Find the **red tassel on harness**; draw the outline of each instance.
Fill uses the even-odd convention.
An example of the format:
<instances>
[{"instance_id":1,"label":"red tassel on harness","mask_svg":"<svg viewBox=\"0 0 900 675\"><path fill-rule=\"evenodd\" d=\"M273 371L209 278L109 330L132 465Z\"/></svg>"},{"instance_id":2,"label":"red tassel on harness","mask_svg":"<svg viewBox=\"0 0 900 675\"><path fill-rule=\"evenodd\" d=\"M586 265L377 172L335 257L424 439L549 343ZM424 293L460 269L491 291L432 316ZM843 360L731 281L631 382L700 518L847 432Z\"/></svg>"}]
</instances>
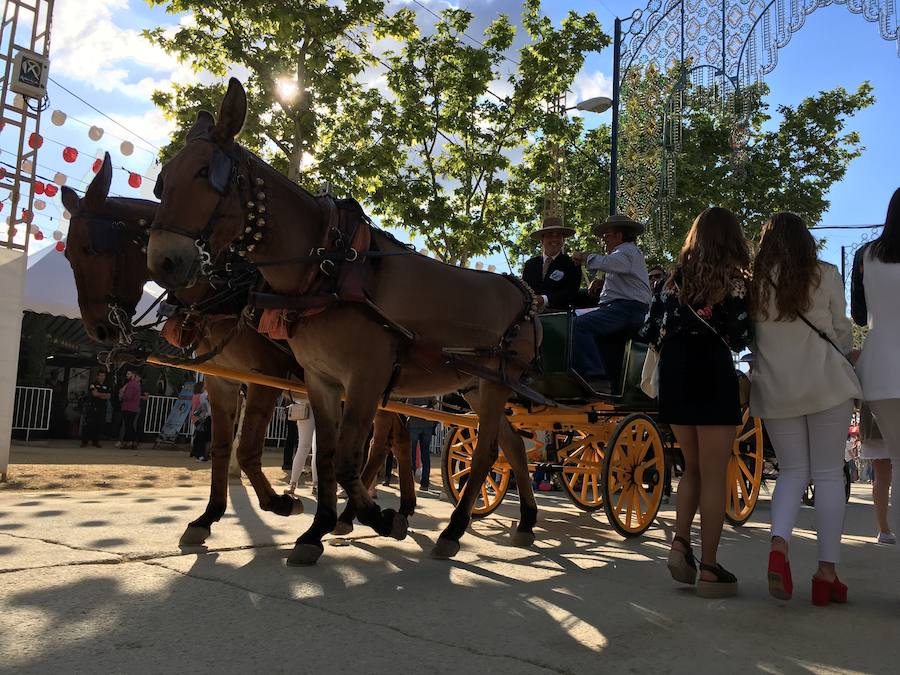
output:
<instances>
[{"instance_id":1,"label":"red tassel on harness","mask_svg":"<svg viewBox=\"0 0 900 675\"><path fill-rule=\"evenodd\" d=\"M261 334L266 335L275 340L289 340L293 332L293 326L285 319L284 310L278 309L267 309L262 312L257 331Z\"/></svg>"}]
</instances>

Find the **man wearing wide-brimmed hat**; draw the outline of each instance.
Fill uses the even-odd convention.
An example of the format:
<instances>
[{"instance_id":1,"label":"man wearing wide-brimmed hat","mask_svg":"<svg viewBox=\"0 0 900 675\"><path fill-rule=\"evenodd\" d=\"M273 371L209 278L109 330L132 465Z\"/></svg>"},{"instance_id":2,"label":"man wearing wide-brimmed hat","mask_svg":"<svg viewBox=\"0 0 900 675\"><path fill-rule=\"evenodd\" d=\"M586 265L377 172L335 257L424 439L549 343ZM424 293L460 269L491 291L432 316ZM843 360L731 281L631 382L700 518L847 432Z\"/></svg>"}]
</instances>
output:
<instances>
[{"instance_id":1,"label":"man wearing wide-brimmed hat","mask_svg":"<svg viewBox=\"0 0 900 675\"><path fill-rule=\"evenodd\" d=\"M581 284L581 268L573 262L571 257L562 251L565 238L574 234L575 230L564 225L561 217L551 216L544 218L541 228L531 233L531 238L541 242L542 254L529 259L523 267L522 278L536 292L539 309L565 310L574 304Z\"/></svg>"},{"instance_id":2,"label":"man wearing wide-brimmed hat","mask_svg":"<svg viewBox=\"0 0 900 675\"><path fill-rule=\"evenodd\" d=\"M593 226L592 232L605 243L606 255L597 254L575 253L572 257L576 264L584 264L589 272L601 271L605 273L603 289L598 299L598 308L576 318L574 339L576 368L589 383L606 378L608 372L597 343L599 338L620 335L624 338L636 332L644 322L652 295L645 259L635 242L637 238L644 230L644 225L624 215L616 214Z\"/></svg>"}]
</instances>

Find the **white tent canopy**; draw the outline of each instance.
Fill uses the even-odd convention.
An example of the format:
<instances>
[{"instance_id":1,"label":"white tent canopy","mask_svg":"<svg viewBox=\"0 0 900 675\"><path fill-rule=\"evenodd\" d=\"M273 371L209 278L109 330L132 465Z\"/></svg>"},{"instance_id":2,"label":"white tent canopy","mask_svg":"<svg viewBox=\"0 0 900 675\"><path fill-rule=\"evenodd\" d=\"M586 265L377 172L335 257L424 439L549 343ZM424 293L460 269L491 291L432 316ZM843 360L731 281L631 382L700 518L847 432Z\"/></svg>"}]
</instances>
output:
<instances>
[{"instance_id":1,"label":"white tent canopy","mask_svg":"<svg viewBox=\"0 0 900 675\"><path fill-rule=\"evenodd\" d=\"M23 309L37 313L43 313L77 319L81 318L73 273L67 259L51 245L35 253L28 256L25 286ZM157 296L152 294L146 286L137 308L138 316L155 301Z\"/></svg>"}]
</instances>

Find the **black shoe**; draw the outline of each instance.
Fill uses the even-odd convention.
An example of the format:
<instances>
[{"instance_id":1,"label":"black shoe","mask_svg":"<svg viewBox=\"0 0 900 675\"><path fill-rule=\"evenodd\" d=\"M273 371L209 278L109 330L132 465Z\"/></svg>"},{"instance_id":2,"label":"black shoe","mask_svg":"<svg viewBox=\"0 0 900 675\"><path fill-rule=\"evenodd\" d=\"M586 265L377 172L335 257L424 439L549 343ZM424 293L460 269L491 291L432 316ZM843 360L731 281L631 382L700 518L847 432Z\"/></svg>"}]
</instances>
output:
<instances>
[{"instance_id":1,"label":"black shoe","mask_svg":"<svg viewBox=\"0 0 900 675\"><path fill-rule=\"evenodd\" d=\"M388 487L386 486L390 486L391 482L386 480L384 481L383 481L382 485Z\"/></svg>"},{"instance_id":2,"label":"black shoe","mask_svg":"<svg viewBox=\"0 0 900 675\"><path fill-rule=\"evenodd\" d=\"M422 483L424 484L420 484L420 490L425 491L430 491L430 483Z\"/></svg>"}]
</instances>

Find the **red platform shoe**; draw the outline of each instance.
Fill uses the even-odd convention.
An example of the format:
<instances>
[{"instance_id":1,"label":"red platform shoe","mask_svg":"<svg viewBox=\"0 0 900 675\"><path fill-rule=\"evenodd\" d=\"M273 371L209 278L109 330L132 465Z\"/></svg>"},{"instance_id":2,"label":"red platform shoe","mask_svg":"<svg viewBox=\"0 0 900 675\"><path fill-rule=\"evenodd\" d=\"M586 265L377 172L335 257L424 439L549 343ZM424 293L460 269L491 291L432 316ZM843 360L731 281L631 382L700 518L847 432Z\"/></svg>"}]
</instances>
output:
<instances>
[{"instance_id":1,"label":"red platform shoe","mask_svg":"<svg viewBox=\"0 0 900 675\"><path fill-rule=\"evenodd\" d=\"M813 577L812 582L812 604L819 606L823 606L832 602L842 604L847 602L848 592L848 587L840 581L837 577L831 582L821 579Z\"/></svg>"},{"instance_id":2,"label":"red platform shoe","mask_svg":"<svg viewBox=\"0 0 900 675\"><path fill-rule=\"evenodd\" d=\"M792 596L793 588L790 565L784 553L779 551L770 551L768 567L768 576L769 592L771 596L781 600L790 600Z\"/></svg>"}]
</instances>

